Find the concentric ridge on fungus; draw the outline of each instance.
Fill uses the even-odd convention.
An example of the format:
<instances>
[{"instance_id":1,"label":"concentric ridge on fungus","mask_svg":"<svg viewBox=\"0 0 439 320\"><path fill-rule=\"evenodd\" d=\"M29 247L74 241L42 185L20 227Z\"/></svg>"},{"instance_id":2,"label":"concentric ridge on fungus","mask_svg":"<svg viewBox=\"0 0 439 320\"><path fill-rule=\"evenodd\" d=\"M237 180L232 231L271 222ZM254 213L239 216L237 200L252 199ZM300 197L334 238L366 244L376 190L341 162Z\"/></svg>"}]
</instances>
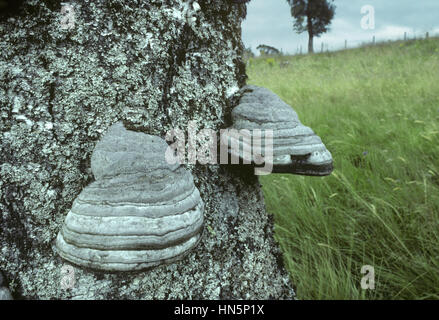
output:
<instances>
[{"instance_id":1,"label":"concentric ridge on fungus","mask_svg":"<svg viewBox=\"0 0 439 320\"><path fill-rule=\"evenodd\" d=\"M96 146L91 159L91 167L96 180L85 188L75 200L58 235L56 243L58 251L61 257L75 264L96 269L115 271L138 270L174 261L180 258L198 243L202 230L204 205L194 184L192 174L177 164L170 165L165 161L166 142L158 137L126 130L121 122L112 126Z\"/></svg>"},{"instance_id":2,"label":"concentric ridge on fungus","mask_svg":"<svg viewBox=\"0 0 439 320\"><path fill-rule=\"evenodd\" d=\"M240 100L239 105L234 108L232 112L233 125L230 129L235 129L239 130L246 129L252 132L256 129L260 129L264 139L264 130L273 130L273 156L272 163L274 173L289 173L316 176L329 175L333 169L333 163L331 154L326 148L321 139L314 133L312 129L304 125L300 122L297 114L292 107L287 104L271 91L265 88L249 85L243 88L244 93ZM221 139L224 144L226 141L229 148L229 153L243 159L243 151L245 147L250 151L252 146L248 145L250 140L242 139L232 134L227 134ZM238 142L240 149L236 150L230 147L232 139L240 139ZM264 156L264 148L262 147L262 156Z\"/></svg>"}]
</instances>

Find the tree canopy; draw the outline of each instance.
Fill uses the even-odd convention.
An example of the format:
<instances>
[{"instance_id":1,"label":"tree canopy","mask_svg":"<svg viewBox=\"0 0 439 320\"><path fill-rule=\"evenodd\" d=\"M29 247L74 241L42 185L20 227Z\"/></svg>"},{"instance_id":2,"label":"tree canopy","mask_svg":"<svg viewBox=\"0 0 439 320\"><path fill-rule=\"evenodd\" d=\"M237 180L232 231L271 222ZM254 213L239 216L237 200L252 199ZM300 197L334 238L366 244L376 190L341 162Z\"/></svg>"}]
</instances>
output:
<instances>
[{"instance_id":1,"label":"tree canopy","mask_svg":"<svg viewBox=\"0 0 439 320\"><path fill-rule=\"evenodd\" d=\"M308 45L309 52L313 52L313 37L321 35L329 30L329 26L335 14L335 5L333 4L334 0L286 0L291 7L291 14L295 20L294 23L294 29L299 33L308 32L309 36L309 47Z\"/></svg>"}]
</instances>

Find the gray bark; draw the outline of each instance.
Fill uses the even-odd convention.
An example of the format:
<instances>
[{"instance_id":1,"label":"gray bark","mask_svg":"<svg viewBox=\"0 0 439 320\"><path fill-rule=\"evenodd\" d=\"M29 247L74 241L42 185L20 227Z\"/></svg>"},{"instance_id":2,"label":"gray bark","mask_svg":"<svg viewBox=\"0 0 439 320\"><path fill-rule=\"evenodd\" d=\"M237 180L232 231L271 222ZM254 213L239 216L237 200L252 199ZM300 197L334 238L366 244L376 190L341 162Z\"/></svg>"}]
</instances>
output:
<instances>
[{"instance_id":1,"label":"gray bark","mask_svg":"<svg viewBox=\"0 0 439 320\"><path fill-rule=\"evenodd\" d=\"M197 21L186 22L183 0L124 1L120 0L73 1L76 22L72 29L61 29L60 4L56 1L27 0L14 16L0 18L0 141L0 265L14 298L37 299L164 299L293 298L294 294L273 236L272 216L265 211L262 193L257 178L249 174L242 174L241 169L218 165L189 165L205 205L205 229L200 243L187 257L178 262L139 272L123 273L105 273L74 266L74 286L66 290L61 266L68 264L56 254L54 240L73 201L84 187L94 179L90 169L90 158L94 147L107 128L116 121L123 120L126 127L163 137L170 128L186 129L189 121L195 121L199 128L219 129L227 127L232 106L236 105L237 95L229 95L245 83L245 71L241 60L242 48L240 26L245 5L229 1L206 0L199 2L201 9L193 14Z\"/></svg>"}]
</instances>

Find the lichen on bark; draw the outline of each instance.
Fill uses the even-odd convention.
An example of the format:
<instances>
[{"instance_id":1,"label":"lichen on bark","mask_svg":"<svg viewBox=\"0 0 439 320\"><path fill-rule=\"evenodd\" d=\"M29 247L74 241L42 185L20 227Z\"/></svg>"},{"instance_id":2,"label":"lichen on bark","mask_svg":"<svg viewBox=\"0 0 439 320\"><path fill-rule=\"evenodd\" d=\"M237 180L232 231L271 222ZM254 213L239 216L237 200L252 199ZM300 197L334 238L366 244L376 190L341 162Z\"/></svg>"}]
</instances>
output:
<instances>
[{"instance_id":1,"label":"lichen on bark","mask_svg":"<svg viewBox=\"0 0 439 320\"><path fill-rule=\"evenodd\" d=\"M121 119L129 129L162 136L171 128L186 129L188 121L194 121L198 128L225 129L231 109L236 103L237 91L245 82L240 25L246 5L230 1L200 0L195 23L188 25L185 13L188 4L181 0L127 1L123 0L73 1L75 24L73 29L61 29L60 2L26 0L18 12L0 19L0 251L0 268L5 274L15 298L38 299L85 299L266 298L293 298L294 294L273 237L272 216L266 213L259 183L254 176L244 177L221 165L190 166L205 204L205 231L199 246L180 262L134 273L106 273L75 267L75 285L70 289L63 289L61 267L64 263L55 252L54 239L74 199L93 178L90 169L91 152L99 139L110 125Z\"/></svg>"}]
</instances>

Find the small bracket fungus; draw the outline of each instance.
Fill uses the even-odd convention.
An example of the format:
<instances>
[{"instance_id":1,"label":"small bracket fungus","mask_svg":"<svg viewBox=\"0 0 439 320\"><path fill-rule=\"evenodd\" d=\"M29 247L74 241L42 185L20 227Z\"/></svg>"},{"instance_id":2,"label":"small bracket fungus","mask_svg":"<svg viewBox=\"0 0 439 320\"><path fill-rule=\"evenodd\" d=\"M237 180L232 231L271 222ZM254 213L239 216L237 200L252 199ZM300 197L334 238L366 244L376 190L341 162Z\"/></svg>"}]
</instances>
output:
<instances>
[{"instance_id":1,"label":"small bracket fungus","mask_svg":"<svg viewBox=\"0 0 439 320\"><path fill-rule=\"evenodd\" d=\"M202 230L204 205L194 184L192 174L177 163L172 165L168 164L165 158L165 152L168 146L164 140L159 137L137 132L126 130L122 123L115 123L107 132L95 147L91 160L91 167L96 180L84 189L75 200L57 237L56 246L61 257L75 264L95 269L114 271L125 271L138 270L178 260L198 243Z\"/></svg>"},{"instance_id":2,"label":"small bracket fungus","mask_svg":"<svg viewBox=\"0 0 439 320\"><path fill-rule=\"evenodd\" d=\"M4 280L4 278L0 270L0 301L3 300L13 300L12 296L10 293L10 292L6 286L5 286L6 284Z\"/></svg>"},{"instance_id":3,"label":"small bracket fungus","mask_svg":"<svg viewBox=\"0 0 439 320\"><path fill-rule=\"evenodd\" d=\"M289 173L314 176L323 176L328 175L333 171L332 156L320 139L311 128L304 126L299 120L297 113L274 93L265 88L249 85L244 88L244 93L240 100L240 104L233 109L232 113L233 125L222 133L221 143L227 146L229 154L233 157L238 158L245 164L261 165L265 161L265 169L256 168L255 173L259 175L271 173ZM272 171L268 172L267 167Z\"/></svg>"},{"instance_id":4,"label":"small bracket fungus","mask_svg":"<svg viewBox=\"0 0 439 320\"><path fill-rule=\"evenodd\" d=\"M0 287L0 301L3 300L13 300L13 298L9 290L5 287Z\"/></svg>"}]
</instances>

